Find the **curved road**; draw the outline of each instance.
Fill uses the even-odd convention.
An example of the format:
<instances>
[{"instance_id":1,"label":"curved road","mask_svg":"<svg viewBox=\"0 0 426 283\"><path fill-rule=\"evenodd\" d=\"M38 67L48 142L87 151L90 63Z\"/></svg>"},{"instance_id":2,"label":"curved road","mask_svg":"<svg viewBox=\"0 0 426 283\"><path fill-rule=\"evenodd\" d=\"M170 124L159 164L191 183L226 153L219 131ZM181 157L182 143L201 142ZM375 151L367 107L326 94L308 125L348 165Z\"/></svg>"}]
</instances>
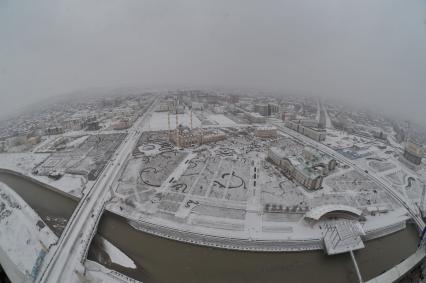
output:
<instances>
[{"instance_id":1,"label":"curved road","mask_svg":"<svg viewBox=\"0 0 426 283\"><path fill-rule=\"evenodd\" d=\"M425 224L423 220L420 215L418 208L411 204L409 200L408 200L398 192L393 189L392 187L385 183L377 177L371 174L365 172L365 170L357 165L341 154L331 149L323 144L302 135L292 130L282 126L276 123L271 123L276 127L284 133L292 137L301 141L305 144L312 146L325 153L331 156L340 162L350 166L358 171L362 175L372 180L375 184L384 189L399 203L408 211L413 219L416 223L420 231L424 230Z\"/></svg>"}]
</instances>

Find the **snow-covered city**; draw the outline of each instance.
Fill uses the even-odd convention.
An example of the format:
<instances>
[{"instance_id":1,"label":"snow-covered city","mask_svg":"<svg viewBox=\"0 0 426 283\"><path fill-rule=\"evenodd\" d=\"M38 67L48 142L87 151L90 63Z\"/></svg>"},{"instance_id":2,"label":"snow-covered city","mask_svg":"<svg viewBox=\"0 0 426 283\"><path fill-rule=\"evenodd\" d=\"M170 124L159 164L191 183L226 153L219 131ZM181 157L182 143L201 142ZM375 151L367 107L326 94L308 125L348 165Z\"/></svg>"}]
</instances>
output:
<instances>
[{"instance_id":1,"label":"snow-covered city","mask_svg":"<svg viewBox=\"0 0 426 283\"><path fill-rule=\"evenodd\" d=\"M0 283L426 283L426 1L374 0L289 0L271 1L219 0L0 0Z\"/></svg>"},{"instance_id":2,"label":"snow-covered city","mask_svg":"<svg viewBox=\"0 0 426 283\"><path fill-rule=\"evenodd\" d=\"M129 94L97 95L75 103L67 103L66 113L56 102L27 114L24 118L4 121L1 125L0 179L2 192L1 211L0 255L7 260L2 264L12 281L50 282L84 280L104 282L167 281L167 277L156 274L158 266L150 271L149 254L139 254L139 249L132 250L130 243L151 236L201 247L222 249L234 253L246 252L266 255L284 254L291 258L294 253L318 253L327 258L351 255L354 265L349 276L355 280L359 276L372 282L386 282L398 279L401 270L416 271L424 255L424 249L416 249L418 233L423 229L426 200L426 167L423 159L425 136L421 128L367 111L348 110L337 104L319 99L277 96L272 93L259 95L223 92L215 90L178 90ZM397 237L408 245L404 252L387 254L389 237ZM390 261L367 268L365 261L379 248ZM52 195L53 205L42 201L41 194ZM118 232L110 221L126 226ZM28 183L34 191L29 192L24 184ZM126 244L125 237L136 237ZM329 268L340 268L334 262Z\"/></svg>"}]
</instances>

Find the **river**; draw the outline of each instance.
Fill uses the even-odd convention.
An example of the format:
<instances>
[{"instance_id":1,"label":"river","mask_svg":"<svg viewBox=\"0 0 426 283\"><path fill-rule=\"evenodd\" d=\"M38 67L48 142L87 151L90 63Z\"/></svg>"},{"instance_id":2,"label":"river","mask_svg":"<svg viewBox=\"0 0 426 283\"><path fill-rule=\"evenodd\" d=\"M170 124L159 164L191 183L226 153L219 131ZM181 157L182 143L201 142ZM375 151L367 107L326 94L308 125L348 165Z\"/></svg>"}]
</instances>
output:
<instances>
[{"instance_id":1,"label":"river","mask_svg":"<svg viewBox=\"0 0 426 283\"><path fill-rule=\"evenodd\" d=\"M133 228L126 219L110 212L105 212L101 219L98 229L97 237L104 237L129 256L137 264L137 269L124 268L105 259L105 254L94 241L89 252L89 259L99 262L128 276L148 283L191 282L231 282L235 283L242 282L358 282L349 254L330 256L325 255L323 251L297 252L280 252L274 253L237 251L212 248L184 243L151 235ZM364 280L370 279L402 261L415 251L418 237L416 229L413 225L407 225L406 229L384 237L366 242L364 249L354 252ZM69 218L77 205L76 201L30 180L8 173L0 173L0 179L16 191L42 218L57 234L61 233L63 226Z\"/></svg>"},{"instance_id":2,"label":"river","mask_svg":"<svg viewBox=\"0 0 426 283\"><path fill-rule=\"evenodd\" d=\"M0 171L0 181L6 184L17 192L24 200L27 203L36 211L43 220L52 230L59 237L65 227L68 220L71 216L77 205L77 201L71 197L67 197L52 190L38 183L11 173Z\"/></svg>"}]
</instances>

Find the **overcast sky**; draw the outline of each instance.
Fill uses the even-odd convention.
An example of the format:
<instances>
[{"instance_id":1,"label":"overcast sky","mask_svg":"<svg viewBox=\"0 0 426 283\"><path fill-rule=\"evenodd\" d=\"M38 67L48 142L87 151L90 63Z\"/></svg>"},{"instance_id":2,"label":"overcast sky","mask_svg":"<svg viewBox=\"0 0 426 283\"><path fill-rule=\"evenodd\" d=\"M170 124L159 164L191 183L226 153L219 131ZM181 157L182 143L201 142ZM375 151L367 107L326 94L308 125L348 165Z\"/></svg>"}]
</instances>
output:
<instances>
[{"instance_id":1,"label":"overcast sky","mask_svg":"<svg viewBox=\"0 0 426 283\"><path fill-rule=\"evenodd\" d=\"M266 1L198 0L190 1L168 0L136 1L116 0L68 0L34 1L0 0L0 113L11 113L21 106L53 95L90 87L107 86L164 86L189 87L196 86L237 87L281 90L285 93L298 93L336 97L344 101L367 103L398 114L403 113L416 120L426 120L426 1L380 0L322 0Z\"/></svg>"}]
</instances>

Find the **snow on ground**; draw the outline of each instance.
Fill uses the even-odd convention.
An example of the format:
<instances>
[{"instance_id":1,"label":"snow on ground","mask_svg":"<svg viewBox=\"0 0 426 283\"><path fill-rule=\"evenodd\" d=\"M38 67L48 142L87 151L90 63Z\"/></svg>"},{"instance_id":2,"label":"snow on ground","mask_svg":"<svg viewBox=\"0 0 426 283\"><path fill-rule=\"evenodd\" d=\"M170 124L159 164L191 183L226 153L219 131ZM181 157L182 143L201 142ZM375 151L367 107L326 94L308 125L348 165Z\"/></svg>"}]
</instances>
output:
<instances>
[{"instance_id":1,"label":"snow on ground","mask_svg":"<svg viewBox=\"0 0 426 283\"><path fill-rule=\"evenodd\" d=\"M74 148L78 147L88 139L89 135L86 135L75 139L68 143L67 144L66 146L69 148Z\"/></svg>"},{"instance_id":2,"label":"snow on ground","mask_svg":"<svg viewBox=\"0 0 426 283\"><path fill-rule=\"evenodd\" d=\"M65 174L62 178L58 180L54 180L49 178L45 176L39 176L31 174L33 168L38 164L44 161L49 155L45 153L4 153L0 154L0 169L6 169L14 171L30 177L36 179L41 182L52 186L60 190L78 197L81 197L82 191L87 187L91 186L93 184L90 182L86 182L85 178L81 176L77 175Z\"/></svg>"},{"instance_id":3,"label":"snow on ground","mask_svg":"<svg viewBox=\"0 0 426 283\"><path fill-rule=\"evenodd\" d=\"M148 122L147 130L168 130L168 113L166 112L154 112L150 118ZM184 126L190 126L190 113L186 113L182 114L178 114L178 123ZM171 130L176 128L176 115L174 114L170 114L170 126ZM192 118L193 128L201 126L201 122L193 113Z\"/></svg>"},{"instance_id":4,"label":"snow on ground","mask_svg":"<svg viewBox=\"0 0 426 283\"><path fill-rule=\"evenodd\" d=\"M42 139L42 141L32 149L32 152L43 152L48 145L49 144L53 141L59 137L57 136L43 136Z\"/></svg>"},{"instance_id":5,"label":"snow on ground","mask_svg":"<svg viewBox=\"0 0 426 283\"><path fill-rule=\"evenodd\" d=\"M388 195L370 180L365 178L352 168L344 169L339 167L324 181L324 189L315 192L306 190L288 180L278 170L274 170L265 159L270 141L252 140L257 146L257 151L252 151L246 136L233 135L232 138L210 145L210 150L198 151L189 148L181 152L194 153L197 157L190 157L191 162L176 158L175 154L161 155L161 159L155 156L141 160L134 159L129 162L117 191L120 198L109 204L108 208L131 219L169 228L175 231L183 231L217 237L228 237L234 239L250 239L274 241L295 240L305 240L307 245L301 248L321 248L316 243L323 238L319 227L312 227L309 222L303 220L307 209L328 204L344 204L362 209L371 206L386 205L390 212L401 207L390 200ZM282 138L274 143L284 147L291 147L294 154L303 154L303 146L290 138ZM351 144L355 143L368 146L368 150L385 151L373 144L360 141L358 137L344 135L336 131L336 140L346 137L350 138ZM139 146L141 151L155 151L157 145L151 141L146 141ZM283 207L281 212L265 212L267 206ZM378 219L370 229L380 229L385 228ZM180 235L166 231L162 232L160 227L158 232L180 239ZM383 218L390 224L394 218L381 214L374 218ZM377 160L361 158L366 169L368 163ZM251 178L257 178L257 189L253 190ZM142 175L142 163L150 169ZM151 136L153 140L161 139L163 135ZM178 172L179 165L185 167L185 172ZM229 148L232 156L225 154ZM253 164L244 160L254 160ZM208 238L201 243L209 243ZM283 245L282 249L289 248Z\"/></svg>"},{"instance_id":6,"label":"snow on ground","mask_svg":"<svg viewBox=\"0 0 426 283\"><path fill-rule=\"evenodd\" d=\"M102 265L96 262L89 260L87 260L85 264L86 270L86 277L89 283L90 282L115 283L122 282L126 283L131 282L136 283L140 282L134 279L127 276L116 271L109 269Z\"/></svg>"},{"instance_id":7,"label":"snow on ground","mask_svg":"<svg viewBox=\"0 0 426 283\"><path fill-rule=\"evenodd\" d=\"M354 144L353 137L352 137L348 134L344 132L335 130L328 129L326 139L323 143L333 148L334 149L339 149L352 147Z\"/></svg>"},{"instance_id":8,"label":"snow on ground","mask_svg":"<svg viewBox=\"0 0 426 283\"><path fill-rule=\"evenodd\" d=\"M93 182L89 181L86 184L86 178L80 175L64 174L59 180L55 180L50 178L46 176L38 176L32 175L31 177L39 181L52 186L66 193L73 195L77 197L81 197L83 192L87 187L91 187L93 184Z\"/></svg>"},{"instance_id":9,"label":"snow on ground","mask_svg":"<svg viewBox=\"0 0 426 283\"><path fill-rule=\"evenodd\" d=\"M402 144L398 143L395 139L394 135L388 135L387 139L391 146L398 149L403 150L404 150L404 148Z\"/></svg>"},{"instance_id":10,"label":"snow on ground","mask_svg":"<svg viewBox=\"0 0 426 283\"><path fill-rule=\"evenodd\" d=\"M57 242L58 238L33 210L13 190L3 183L0 183L0 248L2 257L6 257L13 265L21 275L32 281L36 278L44 258L49 250L50 246Z\"/></svg>"},{"instance_id":11,"label":"snow on ground","mask_svg":"<svg viewBox=\"0 0 426 283\"><path fill-rule=\"evenodd\" d=\"M40 154L42 153L35 154L27 152L28 153L0 153L0 168L15 171L27 175L29 175L34 167L38 164L44 161L50 154Z\"/></svg>"},{"instance_id":12,"label":"snow on ground","mask_svg":"<svg viewBox=\"0 0 426 283\"><path fill-rule=\"evenodd\" d=\"M329 129L334 129L334 127L332 123L327 109L326 108L325 106L324 109L326 120L326 128Z\"/></svg>"},{"instance_id":13,"label":"snow on ground","mask_svg":"<svg viewBox=\"0 0 426 283\"><path fill-rule=\"evenodd\" d=\"M207 116L209 120L216 123L221 126L233 126L237 125L234 121L228 118L222 114L212 114Z\"/></svg>"},{"instance_id":14,"label":"snow on ground","mask_svg":"<svg viewBox=\"0 0 426 283\"><path fill-rule=\"evenodd\" d=\"M112 262L122 266L125 267L129 268L136 269L136 266L132 259L131 259L124 253L107 240L104 238L102 238L102 243L105 251L109 256Z\"/></svg>"}]
</instances>

